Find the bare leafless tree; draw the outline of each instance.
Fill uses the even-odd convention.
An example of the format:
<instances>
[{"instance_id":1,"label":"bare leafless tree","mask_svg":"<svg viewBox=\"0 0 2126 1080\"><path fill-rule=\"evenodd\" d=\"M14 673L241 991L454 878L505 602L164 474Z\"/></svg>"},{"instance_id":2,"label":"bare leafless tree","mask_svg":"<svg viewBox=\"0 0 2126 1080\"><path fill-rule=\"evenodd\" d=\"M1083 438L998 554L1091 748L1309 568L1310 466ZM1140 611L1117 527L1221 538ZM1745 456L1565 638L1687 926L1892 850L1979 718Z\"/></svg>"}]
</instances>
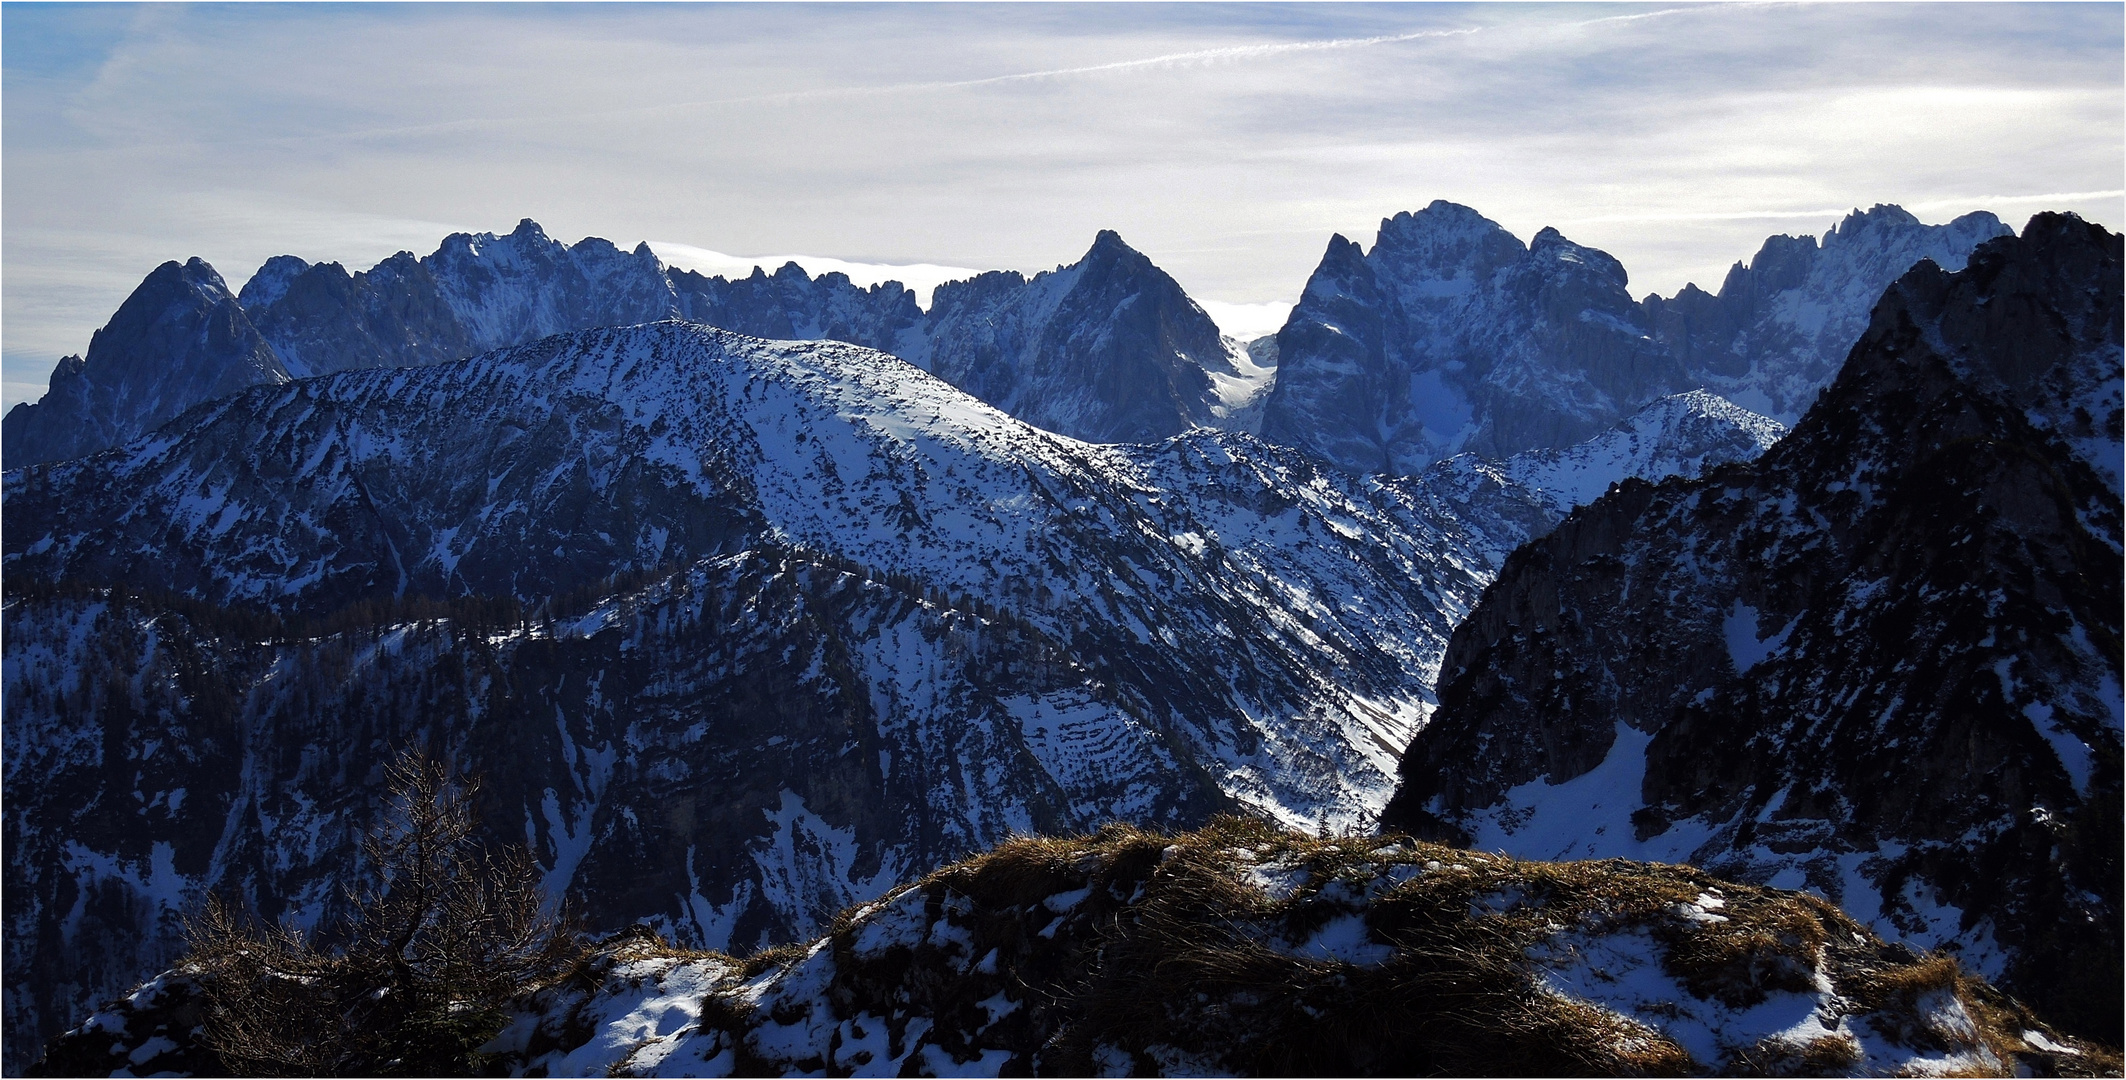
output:
<instances>
[{"instance_id":1,"label":"bare leafless tree","mask_svg":"<svg viewBox=\"0 0 2126 1080\"><path fill-rule=\"evenodd\" d=\"M478 780L454 778L443 764L411 752L387 767L391 791L385 814L361 844L365 877L348 888L349 916L320 934L306 934L290 925L268 927L217 898L191 923L189 965L196 973L208 999L205 1038L232 1072L242 1075L464 1075L479 1069L478 1047L501 1029L509 1000L557 976L583 953L581 939L542 896L535 864L523 846L496 848L479 842L471 802Z\"/></svg>"}]
</instances>

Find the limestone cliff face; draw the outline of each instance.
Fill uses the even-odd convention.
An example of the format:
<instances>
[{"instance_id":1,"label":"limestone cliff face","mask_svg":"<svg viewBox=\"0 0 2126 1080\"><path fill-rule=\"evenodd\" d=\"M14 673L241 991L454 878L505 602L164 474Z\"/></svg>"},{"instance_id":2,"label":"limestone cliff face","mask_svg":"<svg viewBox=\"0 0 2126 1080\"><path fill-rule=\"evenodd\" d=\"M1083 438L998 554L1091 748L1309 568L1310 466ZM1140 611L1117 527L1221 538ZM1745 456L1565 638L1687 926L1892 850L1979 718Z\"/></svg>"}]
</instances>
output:
<instances>
[{"instance_id":1,"label":"limestone cliff face","mask_svg":"<svg viewBox=\"0 0 2126 1080\"><path fill-rule=\"evenodd\" d=\"M1526 855L1684 858L1735 876L1813 887L1872 919L1883 932L1953 949L2082 1030L2117 1039L2119 1010L2121 277L2119 238L2069 216L2039 215L2023 233L1983 244L1959 274L1923 262L1887 292L1838 378L1786 439L1762 458L1685 482L1627 483L1513 556L1453 640L1443 667L1440 712L1409 748L1387 820Z\"/></svg>"},{"instance_id":2,"label":"limestone cliff face","mask_svg":"<svg viewBox=\"0 0 2126 1080\"><path fill-rule=\"evenodd\" d=\"M1217 426L1246 402L1221 393L1213 372L1233 378L1253 363L1223 341L1215 324L1171 278L1111 231L1102 231L1082 260L1028 279L1014 272L995 272L939 287L917 338L896 351L947 381L1038 427L1091 442L1152 442L1199 427Z\"/></svg>"},{"instance_id":3,"label":"limestone cliff face","mask_svg":"<svg viewBox=\"0 0 2126 1080\"><path fill-rule=\"evenodd\" d=\"M1467 207L1438 200L1423 210L1385 220L1370 253L1337 236L1278 339L1279 376L1265 409L1264 436L1309 449L1353 471L1408 473L1445 456L1469 450L1494 457L1578 443L1662 396L1689 389L1681 363L1652 340L1618 260L1545 228L1529 246Z\"/></svg>"},{"instance_id":4,"label":"limestone cliff face","mask_svg":"<svg viewBox=\"0 0 2126 1080\"><path fill-rule=\"evenodd\" d=\"M1855 212L1822 238L1772 236L1748 266L1736 263L1716 295L1690 285L1673 297L1630 298L1625 270L1616 259L1545 228L1528 245L1468 207L1437 200L1425 209L1384 220L1371 251L1336 236L1279 338L1280 371L1265 411L1263 433L1355 471L1406 473L1464 449L1494 456L1572 445L1665 395L1701 388L1790 425L1836 373L1883 289L1923 258L1956 270L1975 245L2008 231L1992 214L1976 213L1933 227L1892 205Z\"/></svg>"},{"instance_id":5,"label":"limestone cliff face","mask_svg":"<svg viewBox=\"0 0 2126 1080\"><path fill-rule=\"evenodd\" d=\"M149 275L92 340L85 356L63 359L54 372L47 395L38 402L18 404L5 418L0 453L11 468L77 457L138 436L171 419L194 404L256 384L286 382L290 375L267 341L253 327L219 275L207 263L194 258L186 263L166 262Z\"/></svg>"}]
</instances>

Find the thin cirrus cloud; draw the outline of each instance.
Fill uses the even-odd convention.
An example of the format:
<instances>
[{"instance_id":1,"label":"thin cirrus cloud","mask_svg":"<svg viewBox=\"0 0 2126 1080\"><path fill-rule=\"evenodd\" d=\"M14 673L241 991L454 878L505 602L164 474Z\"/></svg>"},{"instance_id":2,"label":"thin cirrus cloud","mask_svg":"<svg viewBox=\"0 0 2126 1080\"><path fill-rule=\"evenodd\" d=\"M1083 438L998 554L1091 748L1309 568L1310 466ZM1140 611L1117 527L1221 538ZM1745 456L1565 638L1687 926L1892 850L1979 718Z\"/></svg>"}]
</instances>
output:
<instances>
[{"instance_id":1,"label":"thin cirrus cloud","mask_svg":"<svg viewBox=\"0 0 2126 1080\"><path fill-rule=\"evenodd\" d=\"M1574 219L1578 223L1688 221L1736 221L1837 218L1849 212L1848 208L1830 207L1810 210L1769 209L1713 212L1654 212L1599 215ZM2126 188L2099 191L2050 193L2031 195L1982 195L1929 200L1907 204L1904 208L1915 212L1939 209L1977 206L1997 208L2024 205L2048 205L2126 199Z\"/></svg>"},{"instance_id":2,"label":"thin cirrus cloud","mask_svg":"<svg viewBox=\"0 0 2126 1080\"><path fill-rule=\"evenodd\" d=\"M362 268L402 248L425 253L452 229L505 231L527 215L564 241L595 234L629 246L646 237L669 263L738 273L785 262L926 289L969 268L1045 269L1077 258L1099 228L1114 228L1180 281L1229 332L1273 330L1335 231L1368 243L1378 219L1443 198L1470 204L1525 238L1546 224L1619 255L1639 292L1711 283L1773 231L1821 232L1853 207L1895 201L1930 221L1991 208L2015 225L2034 209L2070 209L2118 228L2123 22L2117 7L1666 5L1634 9L1534 6L977 6L273 6L0 8L5 52L2 328L7 403L37 396L55 358L78 350L147 269L166 258L207 257L236 285L267 256L287 252ZM718 252L808 253L746 259Z\"/></svg>"}]
</instances>

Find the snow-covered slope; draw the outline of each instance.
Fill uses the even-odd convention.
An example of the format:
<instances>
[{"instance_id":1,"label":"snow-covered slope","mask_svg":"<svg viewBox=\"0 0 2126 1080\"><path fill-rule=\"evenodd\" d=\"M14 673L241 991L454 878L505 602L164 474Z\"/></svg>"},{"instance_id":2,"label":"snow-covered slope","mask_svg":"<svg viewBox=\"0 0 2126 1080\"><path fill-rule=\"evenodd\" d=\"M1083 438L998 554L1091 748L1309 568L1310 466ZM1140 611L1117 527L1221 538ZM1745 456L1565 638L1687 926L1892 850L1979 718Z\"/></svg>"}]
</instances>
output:
<instances>
[{"instance_id":1,"label":"snow-covered slope","mask_svg":"<svg viewBox=\"0 0 2126 1080\"><path fill-rule=\"evenodd\" d=\"M1534 858L1621 857L1692 861L1733 877L1821 891L1887 936L1957 951L1967 967L1996 976L2068 1027L2114 1041L2119 1033L2121 680L2121 239L2071 216L2038 215L2023 234L1983 244L1960 274L1922 263L1887 292L1841 374L1787 438L1755 463L1711 470L1696 482L1626 483L1513 556L1455 637L1444 663L1439 713L1411 746L1387 821Z\"/></svg>"},{"instance_id":2,"label":"snow-covered slope","mask_svg":"<svg viewBox=\"0 0 2126 1080\"><path fill-rule=\"evenodd\" d=\"M1609 430L1568 449L1530 451L1501 462L1502 470L1517 484L1545 495L1561 519L1573 509L1597 499L1614 485L1633 478L1695 477L1718 465L1755 459L1786 435L1786 426L1702 390L1659 399Z\"/></svg>"},{"instance_id":3,"label":"snow-covered slope","mask_svg":"<svg viewBox=\"0 0 2126 1080\"><path fill-rule=\"evenodd\" d=\"M552 878L605 926L649 919L684 941L720 946L796 935L895 879L1023 829L1078 829L1112 818L1185 824L1238 805L1304 826L1362 827L1387 798L1398 754L1425 714L1445 639L1511 549L1554 525L1568 498L1515 479L1517 469L1587 492L1626 474L1754 455L1767 429L1707 398L1666 405L1654 415L1712 449L1691 451L1643 424L1569 455L1493 465L1462 457L1425 476L1388 481L1345 474L1242 433L1199 431L1152 446L1089 446L1023 424L890 356L842 344L764 342L689 323L581 332L451 365L340 374L237 394L125 448L5 478L8 579L64 586L8 605L7 695L12 987L79 997L92 987L48 971L92 954L133 979L168 959L169 920L206 887L235 884L308 919L326 903L366 772L409 738L451 747L489 775L496 828L533 839ZM534 616L439 623L389 619L389 603L407 597L519 597ZM113 598L90 584L115 584L340 621L279 630L175 601ZM66 923L76 897L112 896L109 920Z\"/></svg>"}]
</instances>

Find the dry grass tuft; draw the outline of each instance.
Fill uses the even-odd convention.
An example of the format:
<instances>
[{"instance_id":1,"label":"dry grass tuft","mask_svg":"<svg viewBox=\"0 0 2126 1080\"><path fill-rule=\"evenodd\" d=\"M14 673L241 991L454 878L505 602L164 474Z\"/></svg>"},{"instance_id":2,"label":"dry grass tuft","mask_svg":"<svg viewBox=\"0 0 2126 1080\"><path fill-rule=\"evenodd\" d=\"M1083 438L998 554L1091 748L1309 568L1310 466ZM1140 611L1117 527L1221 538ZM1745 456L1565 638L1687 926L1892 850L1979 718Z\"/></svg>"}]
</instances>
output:
<instances>
[{"instance_id":1,"label":"dry grass tuft","mask_svg":"<svg viewBox=\"0 0 2126 1080\"><path fill-rule=\"evenodd\" d=\"M1313 836L1234 816L1184 834L1113 825L1083 836L1019 837L837 916L822 947L780 946L739 959L677 950L648 932L610 941L569 979L593 980L632 959L714 959L729 968L706 994L696 1030L738 1074L921 1072L980 1061L1007 1074L1484 1075L1841 1075L1913 1064L2072 1075L2118 1068L2116 1053L2056 1036L2020 1005L1942 959L1883 944L1833 906L1804 895L1722 881L1693 868L1625 862L1533 863L1394 836ZM1824 1024L1820 1036L1779 1033L1696 1061L1675 1024L1716 1023L1780 994L1796 995ZM1580 949L1612 949L1682 995L1673 1002L1582 998L1559 970L1593 971ZM551 1023L542 1053L584 1044L593 1023ZM578 1004L596 998L568 984Z\"/></svg>"}]
</instances>

